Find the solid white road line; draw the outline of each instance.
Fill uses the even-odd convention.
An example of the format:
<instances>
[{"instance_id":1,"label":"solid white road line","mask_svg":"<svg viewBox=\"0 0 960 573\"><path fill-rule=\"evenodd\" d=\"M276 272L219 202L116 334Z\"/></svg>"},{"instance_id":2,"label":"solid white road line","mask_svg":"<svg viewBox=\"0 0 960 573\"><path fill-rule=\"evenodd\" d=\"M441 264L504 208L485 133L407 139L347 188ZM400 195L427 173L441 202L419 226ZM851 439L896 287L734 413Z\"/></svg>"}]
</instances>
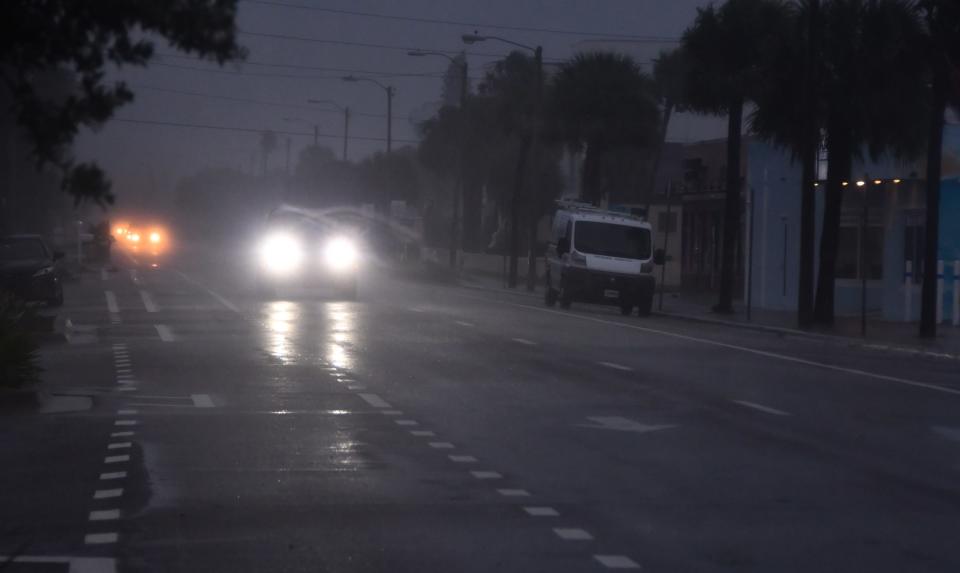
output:
<instances>
[{"instance_id":1,"label":"solid white road line","mask_svg":"<svg viewBox=\"0 0 960 573\"><path fill-rule=\"evenodd\" d=\"M132 442L118 442L116 443L112 443L108 444L108 450L127 449L132 447Z\"/></svg>"},{"instance_id":2,"label":"solid white road line","mask_svg":"<svg viewBox=\"0 0 960 573\"><path fill-rule=\"evenodd\" d=\"M111 433L111 437L127 437L132 436L136 433L132 431L118 431L120 432L115 432Z\"/></svg>"},{"instance_id":3,"label":"solid white road line","mask_svg":"<svg viewBox=\"0 0 960 573\"><path fill-rule=\"evenodd\" d=\"M739 400L733 400L731 401L743 406L749 408L769 414L781 416L791 416L791 414L784 411L752 402Z\"/></svg>"},{"instance_id":4,"label":"solid white road line","mask_svg":"<svg viewBox=\"0 0 960 573\"><path fill-rule=\"evenodd\" d=\"M356 394L371 406L377 408L389 408L392 406L390 404L375 394L364 393Z\"/></svg>"},{"instance_id":5,"label":"solid white road line","mask_svg":"<svg viewBox=\"0 0 960 573\"><path fill-rule=\"evenodd\" d=\"M475 463L478 461L476 457L468 455L449 455L448 458L452 461L456 463Z\"/></svg>"},{"instance_id":6,"label":"solid white road line","mask_svg":"<svg viewBox=\"0 0 960 573\"><path fill-rule=\"evenodd\" d=\"M120 509L113 509L111 510L105 510L91 511L88 518L89 521L108 521L120 519Z\"/></svg>"},{"instance_id":7,"label":"solid white road line","mask_svg":"<svg viewBox=\"0 0 960 573\"><path fill-rule=\"evenodd\" d=\"M108 290L105 293L105 297L108 310L111 314L115 314L120 312L115 294L112 291Z\"/></svg>"},{"instance_id":8,"label":"solid white road line","mask_svg":"<svg viewBox=\"0 0 960 573\"><path fill-rule=\"evenodd\" d=\"M123 488L116 488L118 489L97 490L94 494L93 499L102 499L117 498L123 495Z\"/></svg>"},{"instance_id":9,"label":"solid white road line","mask_svg":"<svg viewBox=\"0 0 960 573\"><path fill-rule=\"evenodd\" d=\"M522 489L497 489L496 491L501 495L507 497L529 497L530 493L526 490Z\"/></svg>"},{"instance_id":10,"label":"solid white road line","mask_svg":"<svg viewBox=\"0 0 960 573\"><path fill-rule=\"evenodd\" d=\"M214 408L215 404L210 396L206 394L194 394L190 396L194 406L198 408Z\"/></svg>"},{"instance_id":11,"label":"solid white road line","mask_svg":"<svg viewBox=\"0 0 960 573\"><path fill-rule=\"evenodd\" d=\"M527 339L519 338L512 338L511 340L520 344L530 346L537 346L537 343L533 341Z\"/></svg>"},{"instance_id":12,"label":"solid white road line","mask_svg":"<svg viewBox=\"0 0 960 573\"><path fill-rule=\"evenodd\" d=\"M526 513L531 516L538 517L554 517L559 516L559 512L551 507L541 507L529 506L523 508Z\"/></svg>"},{"instance_id":13,"label":"solid white road line","mask_svg":"<svg viewBox=\"0 0 960 573\"><path fill-rule=\"evenodd\" d=\"M594 559L609 569L641 569L640 565L628 557L621 555L593 555Z\"/></svg>"},{"instance_id":14,"label":"solid white road line","mask_svg":"<svg viewBox=\"0 0 960 573\"><path fill-rule=\"evenodd\" d=\"M95 534L87 534L84 539L85 544L91 545L98 544L110 544L118 542L118 533L97 533Z\"/></svg>"},{"instance_id":15,"label":"solid white road line","mask_svg":"<svg viewBox=\"0 0 960 573\"><path fill-rule=\"evenodd\" d=\"M159 308L149 293L143 290L140 290L139 293L145 307L146 311L150 313L154 313L159 312Z\"/></svg>"},{"instance_id":16,"label":"solid white road line","mask_svg":"<svg viewBox=\"0 0 960 573\"><path fill-rule=\"evenodd\" d=\"M619 364L610 362L604 362L602 361L597 364L610 368L622 371L634 371L631 367Z\"/></svg>"},{"instance_id":17,"label":"solid white road line","mask_svg":"<svg viewBox=\"0 0 960 573\"><path fill-rule=\"evenodd\" d=\"M173 342L176 338L172 330L168 325L161 324L154 325L160 339L165 342Z\"/></svg>"},{"instance_id":18,"label":"solid white road line","mask_svg":"<svg viewBox=\"0 0 960 573\"><path fill-rule=\"evenodd\" d=\"M110 480L123 479L127 477L127 472L123 471L116 472L111 472L101 473L99 477L100 480Z\"/></svg>"},{"instance_id":19,"label":"solid white road line","mask_svg":"<svg viewBox=\"0 0 960 573\"><path fill-rule=\"evenodd\" d=\"M844 367L738 345L646 327L639 326L577 314L561 312L529 305L502 301L492 301L505 305L523 308L533 311L547 313L574 319L619 327L662 336L733 350L782 361L814 367L884 381L960 396L960 389L953 388L851 368ZM490 298L465 295L461 294L459 296L491 302Z\"/></svg>"},{"instance_id":20,"label":"solid white road line","mask_svg":"<svg viewBox=\"0 0 960 573\"><path fill-rule=\"evenodd\" d=\"M581 541L592 540L593 536L588 532L579 528L553 528L554 533L563 540L572 541Z\"/></svg>"},{"instance_id":21,"label":"solid white road line","mask_svg":"<svg viewBox=\"0 0 960 573\"><path fill-rule=\"evenodd\" d=\"M206 292L228 309L236 313L241 313L241 309L236 305L214 291L180 271L176 271L183 279Z\"/></svg>"},{"instance_id":22,"label":"solid white road line","mask_svg":"<svg viewBox=\"0 0 960 573\"><path fill-rule=\"evenodd\" d=\"M472 476L478 479L500 479L503 477L500 473L493 471L470 471Z\"/></svg>"},{"instance_id":23,"label":"solid white road line","mask_svg":"<svg viewBox=\"0 0 960 573\"><path fill-rule=\"evenodd\" d=\"M119 463L124 463L130 460L130 455L118 455L116 456L108 456L104 459L104 463L108 464Z\"/></svg>"},{"instance_id":24,"label":"solid white road line","mask_svg":"<svg viewBox=\"0 0 960 573\"><path fill-rule=\"evenodd\" d=\"M454 445L449 442L429 442L429 447L437 449L453 449Z\"/></svg>"}]
</instances>

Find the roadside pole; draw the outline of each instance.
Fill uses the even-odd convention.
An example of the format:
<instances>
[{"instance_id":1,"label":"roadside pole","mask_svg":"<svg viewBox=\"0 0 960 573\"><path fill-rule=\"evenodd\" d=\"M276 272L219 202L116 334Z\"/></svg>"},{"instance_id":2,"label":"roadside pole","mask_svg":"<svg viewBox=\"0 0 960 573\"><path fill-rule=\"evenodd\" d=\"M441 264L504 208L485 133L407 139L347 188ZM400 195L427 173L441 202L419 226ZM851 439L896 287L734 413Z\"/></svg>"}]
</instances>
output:
<instances>
[{"instance_id":1,"label":"roadside pole","mask_svg":"<svg viewBox=\"0 0 960 573\"><path fill-rule=\"evenodd\" d=\"M661 273L660 288L658 306L658 311L663 311L663 301L664 295L666 270L668 259L668 253L670 226L670 219L672 204L672 182L668 182L667 187L667 205L663 247L664 255L663 263L661 266ZM649 207L648 212L649 215Z\"/></svg>"}]
</instances>

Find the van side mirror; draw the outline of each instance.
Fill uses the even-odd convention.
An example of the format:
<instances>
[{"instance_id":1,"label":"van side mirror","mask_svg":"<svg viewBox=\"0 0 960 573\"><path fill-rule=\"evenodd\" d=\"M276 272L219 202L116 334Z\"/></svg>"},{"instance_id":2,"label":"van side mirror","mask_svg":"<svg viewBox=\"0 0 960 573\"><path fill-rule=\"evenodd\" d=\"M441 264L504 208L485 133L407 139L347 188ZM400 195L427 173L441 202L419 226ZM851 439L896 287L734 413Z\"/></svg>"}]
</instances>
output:
<instances>
[{"instance_id":1,"label":"van side mirror","mask_svg":"<svg viewBox=\"0 0 960 573\"><path fill-rule=\"evenodd\" d=\"M52 257L54 261L60 260L64 258L65 254L63 251L53 251Z\"/></svg>"},{"instance_id":2,"label":"van side mirror","mask_svg":"<svg viewBox=\"0 0 960 573\"><path fill-rule=\"evenodd\" d=\"M662 247L654 250L653 257L653 261L655 265L663 265L665 262L665 253Z\"/></svg>"},{"instance_id":3,"label":"van side mirror","mask_svg":"<svg viewBox=\"0 0 960 573\"><path fill-rule=\"evenodd\" d=\"M556 251L558 255L564 255L570 251L570 243L569 238L565 237L561 237L557 242Z\"/></svg>"}]
</instances>

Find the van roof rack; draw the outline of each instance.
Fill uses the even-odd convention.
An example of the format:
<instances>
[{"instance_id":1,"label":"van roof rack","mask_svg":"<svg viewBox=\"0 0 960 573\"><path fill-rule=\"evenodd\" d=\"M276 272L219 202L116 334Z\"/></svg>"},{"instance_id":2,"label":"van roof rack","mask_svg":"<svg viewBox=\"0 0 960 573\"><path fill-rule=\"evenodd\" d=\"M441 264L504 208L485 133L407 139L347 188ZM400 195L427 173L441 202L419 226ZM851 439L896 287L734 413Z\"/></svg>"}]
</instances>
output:
<instances>
[{"instance_id":1,"label":"van roof rack","mask_svg":"<svg viewBox=\"0 0 960 573\"><path fill-rule=\"evenodd\" d=\"M573 211L626 218L646 222L646 218L627 212L610 210L600 208L591 204L579 200L569 199L557 199L556 202L558 208L566 210Z\"/></svg>"}]
</instances>

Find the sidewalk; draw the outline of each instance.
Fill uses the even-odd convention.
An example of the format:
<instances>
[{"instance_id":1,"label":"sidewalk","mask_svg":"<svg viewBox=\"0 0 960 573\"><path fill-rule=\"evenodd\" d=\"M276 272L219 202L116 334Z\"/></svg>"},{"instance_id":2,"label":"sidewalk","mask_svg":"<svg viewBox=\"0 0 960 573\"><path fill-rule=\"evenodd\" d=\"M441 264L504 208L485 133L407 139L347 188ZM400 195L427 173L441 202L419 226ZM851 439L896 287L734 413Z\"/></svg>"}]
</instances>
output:
<instances>
[{"instance_id":1,"label":"sidewalk","mask_svg":"<svg viewBox=\"0 0 960 573\"><path fill-rule=\"evenodd\" d=\"M702 295L668 292L663 295L662 310L658 292L654 300L654 314L663 317L794 335L836 340L848 344L856 344L872 348L960 360L960 328L944 323L939 326L937 339L928 341L918 338L918 324L882 320L876 316L867 316L866 337L861 336L861 320L859 316L837 317L834 326L800 330L797 326L795 312L752 309L749 321L742 301L735 301L735 312L729 315L713 313L712 308L716 301L715 294ZM505 272L501 256L466 254L456 278L460 285L495 290L505 290ZM452 282L454 273L446 265L445 251L439 250L424 264L430 275L445 274ZM525 290L526 259L522 258L520 264L517 289L510 292L538 297L542 296L543 279L538 280L533 294Z\"/></svg>"}]
</instances>

